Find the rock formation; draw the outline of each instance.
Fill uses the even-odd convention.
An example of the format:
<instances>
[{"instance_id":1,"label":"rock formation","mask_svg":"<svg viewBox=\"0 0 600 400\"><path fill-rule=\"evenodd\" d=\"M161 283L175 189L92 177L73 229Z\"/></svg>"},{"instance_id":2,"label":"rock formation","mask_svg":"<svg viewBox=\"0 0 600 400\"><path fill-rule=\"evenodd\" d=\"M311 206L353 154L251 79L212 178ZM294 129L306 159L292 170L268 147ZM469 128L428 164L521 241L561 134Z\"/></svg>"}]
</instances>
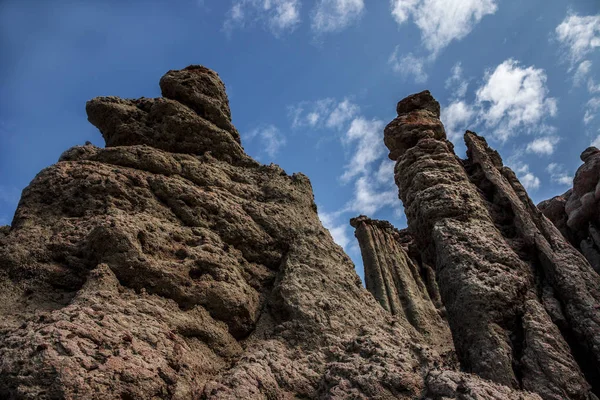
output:
<instances>
[{"instance_id":1,"label":"rock formation","mask_svg":"<svg viewBox=\"0 0 600 400\"><path fill-rule=\"evenodd\" d=\"M398 117L385 128L385 143L390 151L390 158L396 161L395 178L408 220L408 233L414 238L422 265L430 265L434 268L460 363L465 370L508 387L536 392L546 399L579 399L594 398L600 392L600 280L584 257L572 247L534 205L513 172L503 165L498 153L490 149L484 139L469 131L465 135L468 159L462 160L456 156L439 119L440 106L426 90L402 100L397 107Z\"/></svg>"},{"instance_id":2,"label":"rock formation","mask_svg":"<svg viewBox=\"0 0 600 400\"><path fill-rule=\"evenodd\" d=\"M443 317L443 308L433 270L428 266L409 256L410 244L402 240L407 236L394 228L389 222L370 219L364 216L351 219L350 224L356 229L355 233L360 246L363 260L365 281L366 287L386 311L404 318L430 341L433 346L437 346L442 353L453 352L452 338L448 324Z\"/></svg>"},{"instance_id":3,"label":"rock formation","mask_svg":"<svg viewBox=\"0 0 600 400\"><path fill-rule=\"evenodd\" d=\"M547 218L551 220L563 235L571 244L582 252L596 272L600 274L600 151L595 147L590 147L581 154L581 159L584 163L577 171L573 181L573 188L564 194L542 202L537 206Z\"/></svg>"},{"instance_id":4,"label":"rock formation","mask_svg":"<svg viewBox=\"0 0 600 400\"><path fill-rule=\"evenodd\" d=\"M11 226L0 230L0 399L280 399L303 398L340 399L540 399L539 395L523 392L510 376L493 377L475 361L469 369L490 380L457 370L453 357L447 357L423 332L441 322L431 304L421 303L414 313L391 315L362 287L352 263L319 222L309 180L303 174L288 175L276 165L262 166L246 155L231 121L225 88L216 73L199 65L167 73L160 81L163 98L128 100L104 96L87 103L88 118L102 133L107 147L77 146L63 153L58 163L40 172L24 191ZM523 321L515 336L534 335L533 345L521 350L534 372L523 375L548 385L548 393L586 394L587 387L564 342L532 293L529 306L510 303L512 296L503 294L497 304L512 306L505 316L526 315L502 321L496 309L484 322L497 322L498 349L489 351L503 363L509 358L510 341L504 340L512 324ZM576 283L564 283L578 292L566 298L560 288L555 302L562 301L566 326L574 326L571 319L586 311L576 300L591 291ZM453 316L461 299L453 298L453 279L441 277L443 295ZM516 299L524 299L519 287L529 288L526 278L514 279L502 287ZM459 293L478 316L484 311L471 296L477 287L469 286ZM416 275L412 283L403 279L422 301L428 297ZM465 361L464 332L450 320ZM572 330L575 337L588 339L583 330L594 321L588 319ZM474 349L489 349L489 331L484 331ZM430 247L425 261L441 269L445 261L436 264ZM418 240L426 240L426 224L420 224ZM556 288L557 275L548 278L548 288ZM439 322L413 320L432 314ZM488 223L483 204L475 208ZM441 261L455 256L440 252ZM467 328L490 327L471 323ZM551 373L565 372L560 380ZM452 245L439 231L440 240ZM534 375L543 367L545 376Z\"/></svg>"}]
</instances>

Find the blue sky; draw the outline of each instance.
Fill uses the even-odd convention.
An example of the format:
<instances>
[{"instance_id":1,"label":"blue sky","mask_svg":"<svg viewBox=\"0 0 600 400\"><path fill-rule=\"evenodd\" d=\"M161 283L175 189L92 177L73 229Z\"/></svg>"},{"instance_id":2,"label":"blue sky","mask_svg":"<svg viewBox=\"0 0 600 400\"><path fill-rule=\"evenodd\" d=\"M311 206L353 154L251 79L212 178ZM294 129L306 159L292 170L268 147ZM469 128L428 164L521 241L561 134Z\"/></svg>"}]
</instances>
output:
<instances>
[{"instance_id":1,"label":"blue sky","mask_svg":"<svg viewBox=\"0 0 600 400\"><path fill-rule=\"evenodd\" d=\"M484 135L516 172L536 202L565 191L579 163L579 153L592 143L600 144L600 28L600 3L596 0L294 0L51 1L2 0L0 8L0 224L10 224L21 191L41 169L54 163L65 149L87 141L104 146L100 133L86 120L85 102L95 96L112 95L128 98L160 96L158 80L167 70L182 68L190 64L203 64L217 71L227 86L233 117L247 152L263 163L279 163L288 173L303 172L311 178L321 219L361 269L360 255L348 219L362 213L374 218L387 219L400 228L406 225L383 140L383 128L395 115L395 102L412 93L428 88L442 105L442 118L460 156L465 156L461 133L468 128Z\"/></svg>"}]
</instances>

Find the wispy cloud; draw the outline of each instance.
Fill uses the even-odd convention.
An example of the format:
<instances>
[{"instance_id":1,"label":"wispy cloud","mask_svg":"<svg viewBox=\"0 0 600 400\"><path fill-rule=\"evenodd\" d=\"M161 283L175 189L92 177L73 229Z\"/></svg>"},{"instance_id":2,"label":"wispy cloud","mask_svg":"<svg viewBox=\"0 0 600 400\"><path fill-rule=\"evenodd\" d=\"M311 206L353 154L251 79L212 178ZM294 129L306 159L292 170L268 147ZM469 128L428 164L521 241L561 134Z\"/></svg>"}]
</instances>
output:
<instances>
[{"instance_id":1,"label":"wispy cloud","mask_svg":"<svg viewBox=\"0 0 600 400\"><path fill-rule=\"evenodd\" d=\"M281 133L278 128L273 125L264 125L266 126L261 126L251 131L246 135L246 139L250 141L255 139L259 139L263 147L264 153L271 157L275 157L282 146L283 147L286 143L286 139Z\"/></svg>"},{"instance_id":2,"label":"wispy cloud","mask_svg":"<svg viewBox=\"0 0 600 400\"><path fill-rule=\"evenodd\" d=\"M568 174L565 169L564 165L556 163L551 163L547 166L546 171L550 176L552 182L562 185L572 185L573 176Z\"/></svg>"},{"instance_id":3,"label":"wispy cloud","mask_svg":"<svg viewBox=\"0 0 600 400\"><path fill-rule=\"evenodd\" d=\"M351 202L348 203L348 208L358 214L369 215L373 215L381 209L388 207L400 207L400 202L397 190L392 188L382 191L368 175L364 175L355 181L355 195Z\"/></svg>"},{"instance_id":4,"label":"wispy cloud","mask_svg":"<svg viewBox=\"0 0 600 400\"><path fill-rule=\"evenodd\" d=\"M529 191L534 191L540 188L541 183L540 179L531 172L529 165L521 162L517 162L514 164L510 165L511 168L516 174L524 188Z\"/></svg>"},{"instance_id":5,"label":"wispy cloud","mask_svg":"<svg viewBox=\"0 0 600 400\"><path fill-rule=\"evenodd\" d=\"M476 114L475 108L462 100L456 100L446 107L442 108L440 118L446 129L449 140L454 141L458 140L467 129L468 129Z\"/></svg>"},{"instance_id":6,"label":"wispy cloud","mask_svg":"<svg viewBox=\"0 0 600 400\"><path fill-rule=\"evenodd\" d=\"M526 147L526 152L533 153L540 155L549 155L553 154L555 150L555 146L560 140L560 138L554 136L545 137L537 138L530 142Z\"/></svg>"},{"instance_id":7,"label":"wispy cloud","mask_svg":"<svg viewBox=\"0 0 600 400\"><path fill-rule=\"evenodd\" d=\"M426 83L428 76L425 70L425 64L427 61L423 58L416 57L411 53L402 56L399 51L400 47L397 46L387 62L391 65L393 71L400 73L403 77L408 78L412 77L416 83Z\"/></svg>"},{"instance_id":8,"label":"wispy cloud","mask_svg":"<svg viewBox=\"0 0 600 400\"><path fill-rule=\"evenodd\" d=\"M496 0L391 0L391 14L400 26L411 18L420 30L423 44L434 57L454 40L460 40L467 36L483 17L495 13L497 9Z\"/></svg>"},{"instance_id":9,"label":"wispy cloud","mask_svg":"<svg viewBox=\"0 0 600 400\"><path fill-rule=\"evenodd\" d=\"M580 16L576 14L569 13L561 23L555 28L555 33L558 40L569 59L571 68L585 57L596 48L600 47L600 15Z\"/></svg>"},{"instance_id":10,"label":"wispy cloud","mask_svg":"<svg viewBox=\"0 0 600 400\"><path fill-rule=\"evenodd\" d=\"M295 30L301 20L300 18L301 0L234 0L222 28L229 34L235 29L240 29L252 24L261 23L268 27L271 32L277 36Z\"/></svg>"},{"instance_id":11,"label":"wispy cloud","mask_svg":"<svg viewBox=\"0 0 600 400\"><path fill-rule=\"evenodd\" d=\"M360 107L348 98L338 101L332 98L326 98L311 102L305 101L288 107L288 113L292 121L292 128L296 129L306 127L321 129L326 128L333 128L337 130L342 130L349 121L360 112Z\"/></svg>"},{"instance_id":12,"label":"wispy cloud","mask_svg":"<svg viewBox=\"0 0 600 400\"><path fill-rule=\"evenodd\" d=\"M346 182L360 174L366 173L371 164L381 158L385 151L381 137L384 125L383 121L379 120L368 120L362 117L353 120L343 139L344 143L349 146L354 146L352 158L345 168L345 171L341 178Z\"/></svg>"},{"instance_id":13,"label":"wispy cloud","mask_svg":"<svg viewBox=\"0 0 600 400\"><path fill-rule=\"evenodd\" d=\"M597 113L600 109L600 97L592 97L586 104L585 112L583 120L584 124L588 125L595 117Z\"/></svg>"},{"instance_id":14,"label":"wispy cloud","mask_svg":"<svg viewBox=\"0 0 600 400\"><path fill-rule=\"evenodd\" d=\"M590 73L592 65L592 62L588 60L583 60L578 66L575 73L573 78L574 84L576 87L581 85L581 84L585 82Z\"/></svg>"},{"instance_id":15,"label":"wispy cloud","mask_svg":"<svg viewBox=\"0 0 600 400\"><path fill-rule=\"evenodd\" d=\"M446 80L445 84L445 88L452 91L452 97L459 99L465 97L468 87L468 82L463 76L463 71L461 62L457 62L453 67L451 71L451 76Z\"/></svg>"},{"instance_id":16,"label":"wispy cloud","mask_svg":"<svg viewBox=\"0 0 600 400\"><path fill-rule=\"evenodd\" d=\"M345 99L337 105L330 114L327 119L326 126L332 128L341 129L345 123L352 119L360 110L359 106ZM308 115L311 117L311 114Z\"/></svg>"},{"instance_id":17,"label":"wispy cloud","mask_svg":"<svg viewBox=\"0 0 600 400\"><path fill-rule=\"evenodd\" d=\"M340 31L359 20L364 11L365 6L363 0L317 0L317 1L312 13L312 21L311 25L313 30L317 33L327 33Z\"/></svg>"},{"instance_id":18,"label":"wispy cloud","mask_svg":"<svg viewBox=\"0 0 600 400\"><path fill-rule=\"evenodd\" d=\"M340 222L338 219L341 213L337 212L329 213L330 212L319 211L318 214L321 221L324 227L329 230L335 242L346 250L351 241L350 230L349 224L346 222Z\"/></svg>"}]
</instances>

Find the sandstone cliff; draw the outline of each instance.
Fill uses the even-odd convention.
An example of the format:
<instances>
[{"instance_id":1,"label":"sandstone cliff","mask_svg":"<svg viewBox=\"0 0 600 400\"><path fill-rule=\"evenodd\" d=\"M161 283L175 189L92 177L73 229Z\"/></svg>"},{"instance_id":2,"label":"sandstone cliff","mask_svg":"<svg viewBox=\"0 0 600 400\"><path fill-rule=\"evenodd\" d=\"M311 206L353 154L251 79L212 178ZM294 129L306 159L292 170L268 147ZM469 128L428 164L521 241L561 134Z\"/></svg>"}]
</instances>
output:
<instances>
[{"instance_id":1,"label":"sandstone cliff","mask_svg":"<svg viewBox=\"0 0 600 400\"><path fill-rule=\"evenodd\" d=\"M88 119L99 128L106 142L105 149L86 144L65 151L58 163L40 172L24 191L11 226L0 228L0 399L540 399L538 395L515 390L548 384L548 393L585 394L588 388L557 330L529 288L527 277L513 277L510 264L492 267L513 280L499 281L503 288L493 288L493 279L475 274L475 265L458 277L445 276L442 265L455 256L440 249L439 263L430 245L423 261L437 267L457 347L469 370L491 380L458 371L453 360L424 334L428 325L446 330L417 277L406 283L423 302L417 313L390 315L362 286L352 263L319 222L309 180L301 173L290 176L276 165L262 166L246 155L232 121L224 86L216 73L199 65L169 72L160 81L163 98L126 100L114 97L95 98L87 104ZM566 326L591 349L595 342L584 333L594 319L582 319L581 328L570 321L586 310L578 301L584 294L596 298L576 281L570 284L578 292L567 298L554 280L563 279L558 274L546 279L562 301ZM521 343L523 335L543 336L522 352L533 372L524 374L523 383L537 378L539 385L516 384L509 362L511 343ZM472 347L497 357L504 375L491 376L495 362L488 368L466 349L469 329L484 329ZM509 307L488 315L473 297L480 287L475 279L489 279L490 299L499 292L500 298L495 304ZM426 241L434 221L421 224L415 231L417 240ZM493 225L482 200L472 208L487 225ZM464 330L456 317L457 308L473 308ZM434 226L439 242L459 248L460 237L449 239ZM519 260L516 256L493 253L490 257ZM511 342L506 335L514 325L517 338ZM414 315L438 321L415 323ZM453 293L461 278L467 288ZM527 293L530 306L518 303ZM447 270L461 270L449 261ZM584 261L572 268L588 268ZM565 371L560 380L552 372Z\"/></svg>"}]
</instances>

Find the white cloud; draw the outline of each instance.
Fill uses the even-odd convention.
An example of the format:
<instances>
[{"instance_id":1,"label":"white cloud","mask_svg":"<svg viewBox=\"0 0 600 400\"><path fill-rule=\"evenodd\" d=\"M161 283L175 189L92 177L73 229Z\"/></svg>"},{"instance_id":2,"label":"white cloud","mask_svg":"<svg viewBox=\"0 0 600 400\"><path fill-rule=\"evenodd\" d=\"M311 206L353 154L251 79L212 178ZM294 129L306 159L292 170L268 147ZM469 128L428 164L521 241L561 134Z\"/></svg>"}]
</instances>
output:
<instances>
[{"instance_id":1,"label":"white cloud","mask_svg":"<svg viewBox=\"0 0 600 400\"><path fill-rule=\"evenodd\" d=\"M399 46L397 46L391 55L388 61L394 72L399 73L406 78L413 76L415 83L426 83L428 76L425 70L425 59L416 57L411 53L401 56L399 53Z\"/></svg>"},{"instance_id":2,"label":"white cloud","mask_svg":"<svg viewBox=\"0 0 600 400\"><path fill-rule=\"evenodd\" d=\"M336 220L342 212L328 213L319 211L318 215L324 227L329 230L335 242L346 250L351 241L349 233L349 227L348 223L341 223L343 224L336 223Z\"/></svg>"},{"instance_id":3,"label":"white cloud","mask_svg":"<svg viewBox=\"0 0 600 400\"><path fill-rule=\"evenodd\" d=\"M600 84L596 84L594 80L593 79L589 79L588 82L588 92L592 94L600 93Z\"/></svg>"},{"instance_id":4,"label":"white cloud","mask_svg":"<svg viewBox=\"0 0 600 400\"><path fill-rule=\"evenodd\" d=\"M586 61L581 62L578 67L575 73L573 78L575 86L579 86L584 82L586 78L589 74L591 70L592 62L588 60L584 60Z\"/></svg>"},{"instance_id":5,"label":"white cloud","mask_svg":"<svg viewBox=\"0 0 600 400\"><path fill-rule=\"evenodd\" d=\"M560 164L554 163L550 163L546 169L546 171L550 174L552 182L557 183L563 185L572 185L573 177L566 172L564 166Z\"/></svg>"},{"instance_id":6,"label":"white cloud","mask_svg":"<svg viewBox=\"0 0 600 400\"><path fill-rule=\"evenodd\" d=\"M351 103L348 99L344 99L343 101L339 103L331 113L327 119L326 125L328 128L332 128L341 129L343 125L355 116L359 111L359 107L355 104Z\"/></svg>"},{"instance_id":7,"label":"white cloud","mask_svg":"<svg viewBox=\"0 0 600 400\"><path fill-rule=\"evenodd\" d=\"M497 9L496 0L391 0L392 15L398 24L403 24L411 17L420 30L423 44L434 56L454 40L461 40L469 34L475 25L479 23L484 16L495 13Z\"/></svg>"},{"instance_id":8,"label":"white cloud","mask_svg":"<svg viewBox=\"0 0 600 400\"><path fill-rule=\"evenodd\" d=\"M555 30L557 38L569 56L572 68L578 62L600 45L600 15L590 16L579 16L575 14L569 14Z\"/></svg>"},{"instance_id":9,"label":"white cloud","mask_svg":"<svg viewBox=\"0 0 600 400\"><path fill-rule=\"evenodd\" d=\"M549 155L553 154L555 149L555 145L561 140L557 137L543 137L541 138L536 138L526 146L526 151L530 153L535 153L539 155Z\"/></svg>"},{"instance_id":10,"label":"white cloud","mask_svg":"<svg viewBox=\"0 0 600 400\"><path fill-rule=\"evenodd\" d=\"M233 29L245 27L247 23L252 24L259 22L265 23L274 34L278 36L284 33L293 31L300 24L300 12L301 4L300 0L234 0L223 26L226 32L231 33Z\"/></svg>"},{"instance_id":11,"label":"white cloud","mask_svg":"<svg viewBox=\"0 0 600 400\"><path fill-rule=\"evenodd\" d=\"M390 206L394 207L394 206L398 207L400 203L397 190L392 189L388 190L382 190L375 185L372 179L368 176L361 176L355 183L355 196L348 206L350 210L362 215L372 215L382 208Z\"/></svg>"},{"instance_id":12,"label":"white cloud","mask_svg":"<svg viewBox=\"0 0 600 400\"><path fill-rule=\"evenodd\" d=\"M339 102L332 98L326 98L311 102L305 101L298 104L288 107L288 113L292 121L292 129L305 127L316 128L330 128L341 129L355 116L359 113L360 107L346 98Z\"/></svg>"},{"instance_id":13,"label":"white cloud","mask_svg":"<svg viewBox=\"0 0 600 400\"><path fill-rule=\"evenodd\" d=\"M593 97L587 102L584 117L584 122L586 125L590 123L595 117L597 113L600 108L600 97Z\"/></svg>"},{"instance_id":14,"label":"white cloud","mask_svg":"<svg viewBox=\"0 0 600 400\"><path fill-rule=\"evenodd\" d=\"M368 120L362 117L358 117L353 120L343 139L346 145L356 144L353 155L342 176L342 181L348 181L358 175L366 172L371 163L379 159L385 152L382 137L384 122L380 120Z\"/></svg>"},{"instance_id":15,"label":"white cloud","mask_svg":"<svg viewBox=\"0 0 600 400\"><path fill-rule=\"evenodd\" d=\"M285 146L286 139L274 125L267 125L255 129L247 134L247 139L252 140L256 138L260 139L263 146L263 151L271 157L275 157L281 147Z\"/></svg>"},{"instance_id":16,"label":"white cloud","mask_svg":"<svg viewBox=\"0 0 600 400\"><path fill-rule=\"evenodd\" d=\"M309 125L313 127L318 123L321 117L319 113L315 111L308 114L306 118Z\"/></svg>"},{"instance_id":17,"label":"white cloud","mask_svg":"<svg viewBox=\"0 0 600 400\"><path fill-rule=\"evenodd\" d=\"M473 107L462 100L456 100L446 107L442 107L440 118L445 127L449 140L454 142L461 137L465 131L469 128L469 124L473 121L476 114L476 110Z\"/></svg>"},{"instance_id":18,"label":"white cloud","mask_svg":"<svg viewBox=\"0 0 600 400\"><path fill-rule=\"evenodd\" d=\"M358 20L364 11L364 0L317 0L312 16L312 29L318 33L325 33L338 31L342 30Z\"/></svg>"},{"instance_id":19,"label":"white cloud","mask_svg":"<svg viewBox=\"0 0 600 400\"><path fill-rule=\"evenodd\" d=\"M518 178L525 189L529 191L537 190L540 186L540 179L531 172L528 164L518 163L512 166L513 171L515 172Z\"/></svg>"},{"instance_id":20,"label":"white cloud","mask_svg":"<svg viewBox=\"0 0 600 400\"><path fill-rule=\"evenodd\" d=\"M476 91L476 100L481 107L480 118L485 122L487 127L493 129L497 139L504 140L515 134L515 130L524 130L530 132L538 128L545 118L555 116L557 112L557 102L555 98L549 97L546 82L547 78L544 70L532 67L522 68L517 61L510 59L500 64L492 73L488 72L485 84Z\"/></svg>"},{"instance_id":21,"label":"white cloud","mask_svg":"<svg viewBox=\"0 0 600 400\"><path fill-rule=\"evenodd\" d=\"M389 184L390 182L394 182L394 174L395 162L386 158L381 163L375 175L377 182L384 184Z\"/></svg>"},{"instance_id":22,"label":"white cloud","mask_svg":"<svg viewBox=\"0 0 600 400\"><path fill-rule=\"evenodd\" d=\"M461 98L465 97L468 87L468 83L463 77L463 73L462 66L461 62L457 62L453 67L451 71L452 75L446 80L445 84L445 88L453 91L453 98Z\"/></svg>"},{"instance_id":23,"label":"white cloud","mask_svg":"<svg viewBox=\"0 0 600 400\"><path fill-rule=\"evenodd\" d=\"M600 135L598 135L590 144L590 146L594 146L595 147L600 148Z\"/></svg>"}]
</instances>

